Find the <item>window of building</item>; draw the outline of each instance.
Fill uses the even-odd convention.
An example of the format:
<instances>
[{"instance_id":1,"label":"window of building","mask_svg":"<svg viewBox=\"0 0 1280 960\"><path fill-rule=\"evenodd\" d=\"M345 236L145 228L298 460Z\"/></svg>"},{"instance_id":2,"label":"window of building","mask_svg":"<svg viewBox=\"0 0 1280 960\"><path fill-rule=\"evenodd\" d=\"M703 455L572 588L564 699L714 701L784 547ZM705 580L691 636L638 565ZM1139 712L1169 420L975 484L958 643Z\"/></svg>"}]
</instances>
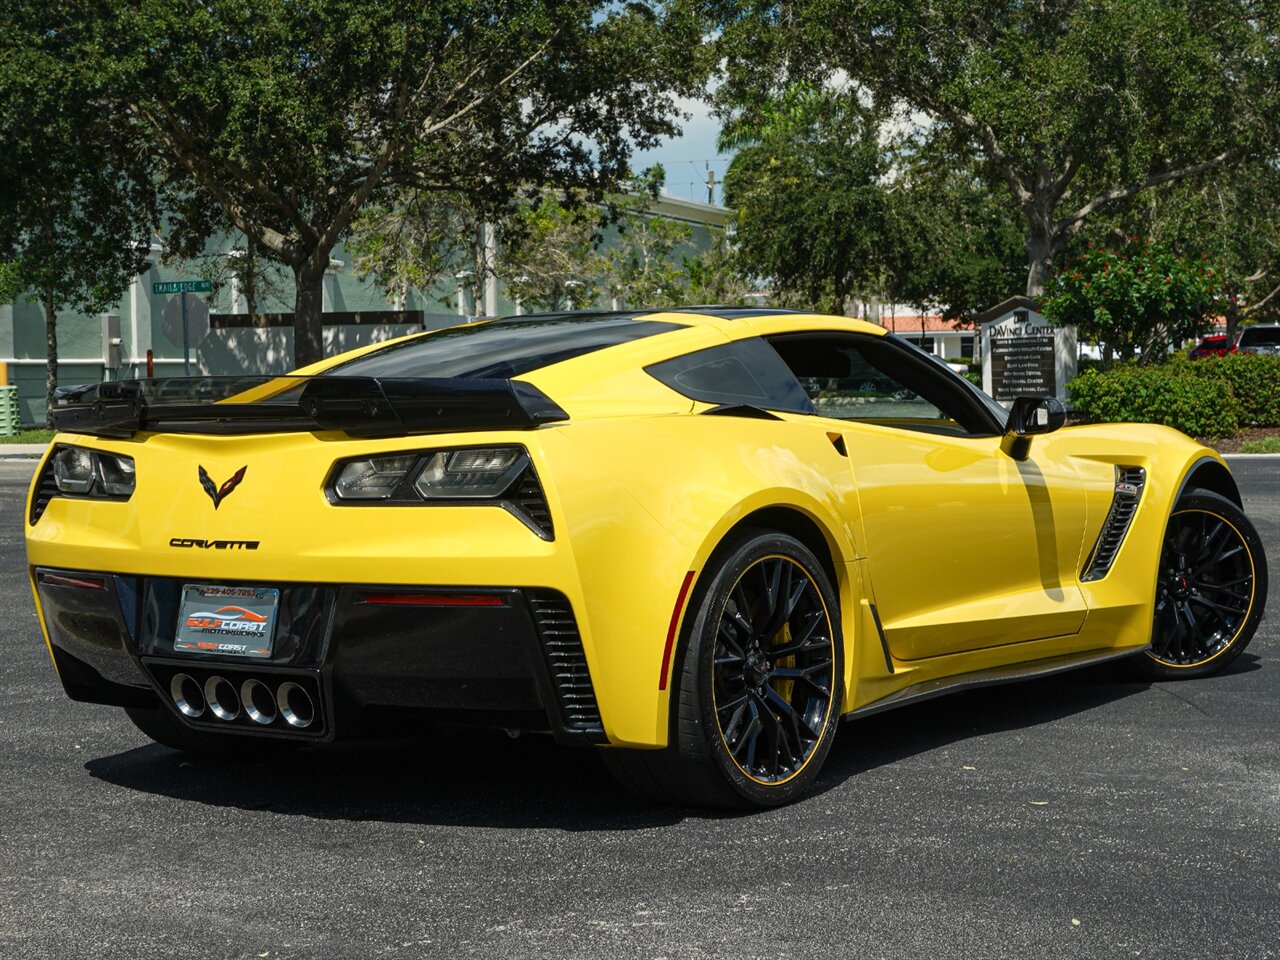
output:
<instances>
[{"instance_id":1,"label":"window of building","mask_svg":"<svg viewBox=\"0 0 1280 960\"><path fill-rule=\"evenodd\" d=\"M935 337L924 337L917 335L904 334L900 335L902 339L918 347L922 350L928 353L935 353Z\"/></svg>"}]
</instances>

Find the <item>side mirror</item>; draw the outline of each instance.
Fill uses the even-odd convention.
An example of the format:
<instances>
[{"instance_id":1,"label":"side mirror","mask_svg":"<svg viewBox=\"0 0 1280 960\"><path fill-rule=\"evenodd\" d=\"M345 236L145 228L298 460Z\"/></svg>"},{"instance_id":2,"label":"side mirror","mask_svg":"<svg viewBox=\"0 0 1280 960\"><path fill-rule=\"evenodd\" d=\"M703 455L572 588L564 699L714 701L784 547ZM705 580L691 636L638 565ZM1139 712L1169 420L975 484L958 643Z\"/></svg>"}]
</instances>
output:
<instances>
[{"instance_id":1,"label":"side mirror","mask_svg":"<svg viewBox=\"0 0 1280 960\"><path fill-rule=\"evenodd\" d=\"M1007 421L1001 447L1012 458L1021 461L1028 457L1032 436L1056 431L1064 425L1066 414L1065 406L1057 398L1023 396L1015 399Z\"/></svg>"}]
</instances>

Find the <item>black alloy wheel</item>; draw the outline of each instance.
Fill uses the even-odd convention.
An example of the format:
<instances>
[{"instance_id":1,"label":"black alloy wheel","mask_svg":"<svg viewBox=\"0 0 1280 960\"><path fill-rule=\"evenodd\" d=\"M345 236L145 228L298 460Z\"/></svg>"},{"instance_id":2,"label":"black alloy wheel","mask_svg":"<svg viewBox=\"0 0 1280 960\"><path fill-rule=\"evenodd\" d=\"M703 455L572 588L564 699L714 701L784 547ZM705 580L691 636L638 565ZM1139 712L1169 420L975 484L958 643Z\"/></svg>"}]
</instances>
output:
<instances>
[{"instance_id":1,"label":"black alloy wheel","mask_svg":"<svg viewBox=\"0 0 1280 960\"><path fill-rule=\"evenodd\" d=\"M1166 526L1158 572L1151 648L1137 661L1147 675L1160 679L1192 678L1217 673L1233 661L1245 648L1255 632L1265 606L1268 580L1265 556L1258 533L1241 509L1225 498L1205 491L1196 491L1179 499Z\"/></svg>"},{"instance_id":2,"label":"black alloy wheel","mask_svg":"<svg viewBox=\"0 0 1280 960\"><path fill-rule=\"evenodd\" d=\"M720 807L755 808L778 806L797 798L815 779L834 739L843 697L843 644L836 593L821 563L807 547L793 537L773 531L747 530L734 534L717 550L698 579L683 620L674 684L669 747L658 751L611 749L600 752L612 773L632 791L665 802Z\"/></svg>"},{"instance_id":3,"label":"black alloy wheel","mask_svg":"<svg viewBox=\"0 0 1280 960\"><path fill-rule=\"evenodd\" d=\"M717 726L728 754L741 773L759 784L780 784L797 775L811 758L825 730L835 685L832 623L817 584L796 558L775 554L756 561L738 579L719 614L714 653L712 693Z\"/></svg>"}]
</instances>

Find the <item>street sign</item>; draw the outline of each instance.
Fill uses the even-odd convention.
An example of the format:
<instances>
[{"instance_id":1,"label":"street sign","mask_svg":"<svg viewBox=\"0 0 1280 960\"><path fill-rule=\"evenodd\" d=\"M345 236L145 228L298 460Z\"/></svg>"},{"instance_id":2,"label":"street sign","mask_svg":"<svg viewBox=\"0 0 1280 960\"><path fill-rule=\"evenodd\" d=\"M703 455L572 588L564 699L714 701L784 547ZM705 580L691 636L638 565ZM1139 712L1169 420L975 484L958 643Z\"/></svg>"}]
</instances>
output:
<instances>
[{"instance_id":1,"label":"street sign","mask_svg":"<svg viewBox=\"0 0 1280 960\"><path fill-rule=\"evenodd\" d=\"M208 293L212 291L212 282L207 280L189 280L181 281L152 282L152 291L154 295L167 294L196 293Z\"/></svg>"}]
</instances>

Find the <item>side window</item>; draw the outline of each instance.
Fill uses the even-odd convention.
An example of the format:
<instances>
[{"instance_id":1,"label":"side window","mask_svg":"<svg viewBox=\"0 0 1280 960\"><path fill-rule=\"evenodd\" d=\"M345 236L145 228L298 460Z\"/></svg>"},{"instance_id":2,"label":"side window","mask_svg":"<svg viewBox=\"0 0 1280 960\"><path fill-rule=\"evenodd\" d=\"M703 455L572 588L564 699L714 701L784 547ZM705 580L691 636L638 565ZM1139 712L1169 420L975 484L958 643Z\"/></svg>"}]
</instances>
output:
<instances>
[{"instance_id":1,"label":"side window","mask_svg":"<svg viewBox=\"0 0 1280 960\"><path fill-rule=\"evenodd\" d=\"M674 390L691 399L707 403L753 406L768 410L813 413L814 407L793 373L770 346L758 339L747 339L713 347L646 366L646 372Z\"/></svg>"},{"instance_id":2,"label":"side window","mask_svg":"<svg viewBox=\"0 0 1280 960\"><path fill-rule=\"evenodd\" d=\"M768 340L805 389L818 415L838 419L871 421L904 428L961 435L988 435L996 431L991 416L969 390L945 369L887 337L819 333L775 336Z\"/></svg>"}]
</instances>

